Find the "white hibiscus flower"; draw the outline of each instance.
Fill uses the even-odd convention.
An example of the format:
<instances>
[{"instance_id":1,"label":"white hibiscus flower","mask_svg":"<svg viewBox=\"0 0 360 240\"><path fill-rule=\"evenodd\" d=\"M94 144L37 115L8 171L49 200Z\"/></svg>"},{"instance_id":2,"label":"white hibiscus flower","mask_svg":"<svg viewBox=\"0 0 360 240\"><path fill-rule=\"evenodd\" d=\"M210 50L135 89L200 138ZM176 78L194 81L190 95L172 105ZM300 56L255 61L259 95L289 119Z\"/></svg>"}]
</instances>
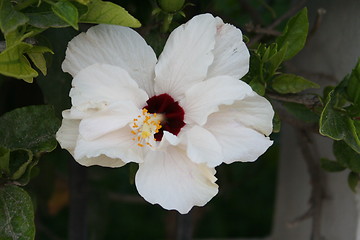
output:
<instances>
[{"instance_id":1,"label":"white hibiscus flower","mask_svg":"<svg viewBox=\"0 0 360 240\"><path fill-rule=\"evenodd\" d=\"M90 28L86 33L82 33L70 41L62 67L74 77L70 94L72 101L72 108L64 111L62 125L56 135L61 147L68 150L79 163L86 166L95 165L110 167L119 167L131 161L140 164L135 179L137 190L149 203L161 205L164 209L174 209L184 214L194 206L203 206L218 193L214 168L222 163L254 161L273 143L267 136L272 132L273 109L266 99L258 95L245 83L239 79L247 73L249 66L249 53L243 41L240 30L209 14L203 14L195 17L185 24L178 27L171 34L158 61L154 52L139 34L127 27L100 25Z\"/></svg>"}]
</instances>

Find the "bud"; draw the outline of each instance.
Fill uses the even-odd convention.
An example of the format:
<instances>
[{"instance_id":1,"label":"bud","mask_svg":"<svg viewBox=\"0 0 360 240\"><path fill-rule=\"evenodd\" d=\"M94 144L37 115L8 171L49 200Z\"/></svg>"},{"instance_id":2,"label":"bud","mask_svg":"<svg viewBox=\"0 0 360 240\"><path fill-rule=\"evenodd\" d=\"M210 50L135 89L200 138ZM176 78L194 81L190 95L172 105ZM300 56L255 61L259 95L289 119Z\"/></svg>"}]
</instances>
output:
<instances>
[{"instance_id":1,"label":"bud","mask_svg":"<svg viewBox=\"0 0 360 240\"><path fill-rule=\"evenodd\" d=\"M158 6L165 12L170 13L174 13L182 9L185 2L185 0L157 0Z\"/></svg>"}]
</instances>

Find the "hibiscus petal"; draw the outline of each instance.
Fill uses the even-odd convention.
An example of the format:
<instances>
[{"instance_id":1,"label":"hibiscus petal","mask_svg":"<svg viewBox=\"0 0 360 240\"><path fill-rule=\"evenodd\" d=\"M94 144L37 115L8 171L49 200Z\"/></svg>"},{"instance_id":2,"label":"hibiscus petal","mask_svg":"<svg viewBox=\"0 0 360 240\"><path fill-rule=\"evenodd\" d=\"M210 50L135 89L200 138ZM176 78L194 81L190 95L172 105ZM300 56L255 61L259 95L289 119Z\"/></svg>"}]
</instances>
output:
<instances>
[{"instance_id":1,"label":"hibiscus petal","mask_svg":"<svg viewBox=\"0 0 360 240\"><path fill-rule=\"evenodd\" d=\"M216 22L215 18L210 14L203 14L193 18L185 24L178 27L170 34L163 51L155 68L155 90L157 94L167 93L177 100L179 100L187 88L195 83L203 80L206 76L209 65L213 62L213 56L212 51L215 44Z\"/></svg>"},{"instance_id":2,"label":"hibiscus petal","mask_svg":"<svg viewBox=\"0 0 360 240\"><path fill-rule=\"evenodd\" d=\"M187 155L193 162L198 163L206 163L210 167L216 167L222 163L222 151L221 147L216 139L212 133L203 128L198 126L194 126L186 132L186 137Z\"/></svg>"},{"instance_id":3,"label":"hibiscus petal","mask_svg":"<svg viewBox=\"0 0 360 240\"><path fill-rule=\"evenodd\" d=\"M229 111L233 116L233 118L240 122L245 126L252 128L267 136L271 134L273 125L272 122L274 115L274 111L269 101L265 98L258 95L254 92L253 96L248 96L241 100L236 102L232 105L221 107L222 111Z\"/></svg>"},{"instance_id":4,"label":"hibiscus petal","mask_svg":"<svg viewBox=\"0 0 360 240\"><path fill-rule=\"evenodd\" d=\"M121 167L125 165L127 163L124 163L121 159L115 158L111 158L104 155L100 155L100 156L92 158L83 158L76 160L78 163L84 166L91 166L96 165L104 167L110 167L114 168L117 167Z\"/></svg>"},{"instance_id":5,"label":"hibiscus petal","mask_svg":"<svg viewBox=\"0 0 360 240\"><path fill-rule=\"evenodd\" d=\"M203 164L195 164L186 156L186 152L176 147L170 147L165 151L153 151L149 152L144 162L139 164L139 169L136 175L135 180L136 186L139 193L147 201L153 204L159 204L164 208L169 210L174 209L183 214L188 213L193 206L204 206L210 199L216 195L218 191L218 187L215 183L216 179L214 175L214 168L209 168Z\"/></svg>"},{"instance_id":6,"label":"hibiscus petal","mask_svg":"<svg viewBox=\"0 0 360 240\"><path fill-rule=\"evenodd\" d=\"M153 90L154 68L157 60L154 52L152 49L139 34L130 28L110 25L98 25L93 27L92 27L85 33L80 34L69 42L66 53L66 57L62 65L63 71L68 72L74 76L81 70L95 63L103 63L118 66L126 70L130 75L139 85L143 89L151 96L153 95Z\"/></svg>"},{"instance_id":7,"label":"hibiscus petal","mask_svg":"<svg viewBox=\"0 0 360 240\"><path fill-rule=\"evenodd\" d=\"M62 148L71 151L75 148L77 139L78 139L79 133L79 126L80 120L67 119L63 118L61 126L59 129L56 134L56 138Z\"/></svg>"},{"instance_id":8,"label":"hibiscus petal","mask_svg":"<svg viewBox=\"0 0 360 240\"><path fill-rule=\"evenodd\" d=\"M204 128L208 129L215 137L221 146L224 158L224 162L229 164L235 161L239 161L244 162L254 161L261 155L271 146L273 142L267 137L255 130L247 127L238 122L233 119L231 114L227 114L222 112L218 112L209 116L208 120Z\"/></svg>"},{"instance_id":9,"label":"hibiscus petal","mask_svg":"<svg viewBox=\"0 0 360 240\"><path fill-rule=\"evenodd\" d=\"M139 88L137 84L129 75L126 71L119 67L103 64L94 64L80 71L74 78L72 83L73 87L70 92L70 96L72 99L72 104L80 110L84 111L90 108L93 109L101 109L109 105L114 102L129 101L133 102L138 108L144 107L148 98L146 92Z\"/></svg>"},{"instance_id":10,"label":"hibiscus petal","mask_svg":"<svg viewBox=\"0 0 360 240\"><path fill-rule=\"evenodd\" d=\"M158 147L159 149L161 148L165 148L169 145L178 145L180 143L180 139L175 135L167 131L165 131L164 130L162 139Z\"/></svg>"},{"instance_id":11,"label":"hibiscus petal","mask_svg":"<svg viewBox=\"0 0 360 240\"><path fill-rule=\"evenodd\" d=\"M95 113L88 117L83 119L80 123L79 130L82 137L87 140L93 140L115 130L119 129L130 123L134 117L140 114L142 112L134 104L130 102L125 101L123 102L113 104L103 111Z\"/></svg>"},{"instance_id":12,"label":"hibiscus petal","mask_svg":"<svg viewBox=\"0 0 360 240\"><path fill-rule=\"evenodd\" d=\"M74 153L74 158L77 160L84 158L90 158L97 157L103 154L110 158L119 159L126 163L131 162L139 162L143 161L143 156L145 148L137 147L137 142L133 140L134 135L131 132L131 128L127 126L125 127L102 136L94 140L90 140L84 139L80 134L77 141Z\"/></svg>"},{"instance_id":13,"label":"hibiscus petal","mask_svg":"<svg viewBox=\"0 0 360 240\"><path fill-rule=\"evenodd\" d=\"M250 55L248 49L243 41L243 37L241 31L237 28L229 24L224 24L222 20L217 17L217 30L215 47L213 51L214 56L214 60L208 71L208 77L211 77L223 75L228 75L238 79L242 77L248 72L249 68L249 63Z\"/></svg>"},{"instance_id":14,"label":"hibiscus petal","mask_svg":"<svg viewBox=\"0 0 360 240\"><path fill-rule=\"evenodd\" d=\"M206 122L208 115L218 110L220 105L224 104L228 105L233 104L234 101L242 99L248 95L251 95L253 91L252 91L251 87L244 82L228 76L218 76L202 82L198 83L185 92L185 98L179 103L183 108L185 112L185 123L190 124L196 123L197 124L202 125Z\"/></svg>"},{"instance_id":15,"label":"hibiscus petal","mask_svg":"<svg viewBox=\"0 0 360 240\"><path fill-rule=\"evenodd\" d=\"M79 126L80 120L65 119L65 117L62 121L62 125L56 134L56 138L60 144L63 149L67 149L74 156L74 151L79 134ZM86 166L97 165L111 167L120 167L126 164L120 159L109 158L108 156L101 155L93 158L83 158L76 160L79 164Z\"/></svg>"}]
</instances>

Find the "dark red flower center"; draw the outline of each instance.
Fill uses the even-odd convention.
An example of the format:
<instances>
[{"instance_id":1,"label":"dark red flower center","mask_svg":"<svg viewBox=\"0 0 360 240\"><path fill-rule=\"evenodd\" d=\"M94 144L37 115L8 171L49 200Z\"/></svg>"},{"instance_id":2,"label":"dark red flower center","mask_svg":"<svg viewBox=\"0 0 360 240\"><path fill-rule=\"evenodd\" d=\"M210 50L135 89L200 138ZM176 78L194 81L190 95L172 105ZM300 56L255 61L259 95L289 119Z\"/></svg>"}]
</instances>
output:
<instances>
[{"instance_id":1,"label":"dark red flower center","mask_svg":"<svg viewBox=\"0 0 360 240\"><path fill-rule=\"evenodd\" d=\"M157 141L161 140L163 136L163 131L167 131L175 135L179 133L182 127L185 126L184 119L184 115L185 113L183 109L170 95L166 94L162 94L160 95L154 96L147 100L148 105L144 107L150 113L154 113L161 114L165 118L161 122L161 127L158 132L154 136Z\"/></svg>"}]
</instances>

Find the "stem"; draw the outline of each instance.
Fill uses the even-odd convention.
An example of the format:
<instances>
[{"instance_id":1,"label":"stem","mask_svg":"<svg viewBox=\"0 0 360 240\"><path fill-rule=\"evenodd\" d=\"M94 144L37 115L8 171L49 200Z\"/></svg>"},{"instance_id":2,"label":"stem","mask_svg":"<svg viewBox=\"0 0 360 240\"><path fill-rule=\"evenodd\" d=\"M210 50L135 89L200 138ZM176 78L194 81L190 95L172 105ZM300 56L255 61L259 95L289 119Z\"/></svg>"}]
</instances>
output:
<instances>
[{"instance_id":1,"label":"stem","mask_svg":"<svg viewBox=\"0 0 360 240\"><path fill-rule=\"evenodd\" d=\"M165 33L168 32L170 25L173 19L173 14L169 14L171 13L167 14L166 13L165 19L164 17L163 24L161 30L161 32Z\"/></svg>"}]
</instances>

